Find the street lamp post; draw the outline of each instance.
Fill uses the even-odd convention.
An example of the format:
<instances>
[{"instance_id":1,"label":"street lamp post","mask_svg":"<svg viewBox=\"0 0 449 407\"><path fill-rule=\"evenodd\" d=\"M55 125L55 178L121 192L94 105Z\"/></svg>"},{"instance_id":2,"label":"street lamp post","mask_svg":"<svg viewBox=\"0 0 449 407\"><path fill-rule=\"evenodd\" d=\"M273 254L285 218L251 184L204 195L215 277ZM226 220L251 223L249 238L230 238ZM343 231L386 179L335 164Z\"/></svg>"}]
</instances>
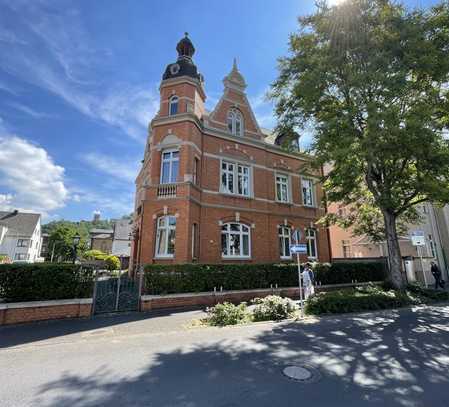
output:
<instances>
[{"instance_id":1,"label":"street lamp post","mask_svg":"<svg viewBox=\"0 0 449 407\"><path fill-rule=\"evenodd\" d=\"M79 244L80 240L80 236L78 234L73 237L73 264L75 264L77 256L77 247Z\"/></svg>"}]
</instances>

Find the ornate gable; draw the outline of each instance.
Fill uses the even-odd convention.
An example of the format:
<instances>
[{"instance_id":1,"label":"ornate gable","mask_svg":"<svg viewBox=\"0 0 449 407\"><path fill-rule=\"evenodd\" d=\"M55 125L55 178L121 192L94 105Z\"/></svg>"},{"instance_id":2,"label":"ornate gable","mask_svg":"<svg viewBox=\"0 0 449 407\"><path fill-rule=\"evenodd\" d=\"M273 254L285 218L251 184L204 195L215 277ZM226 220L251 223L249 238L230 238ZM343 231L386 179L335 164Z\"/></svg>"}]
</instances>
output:
<instances>
[{"instance_id":1,"label":"ornate gable","mask_svg":"<svg viewBox=\"0 0 449 407\"><path fill-rule=\"evenodd\" d=\"M240 136L263 140L264 137L260 129L254 114L245 93L246 83L237 66L235 58L233 67L230 73L224 78L223 82L225 87L223 95L210 115L208 121L209 126L215 128L226 131L232 134L228 127L228 115L230 111L240 113L243 120L243 134Z\"/></svg>"}]
</instances>

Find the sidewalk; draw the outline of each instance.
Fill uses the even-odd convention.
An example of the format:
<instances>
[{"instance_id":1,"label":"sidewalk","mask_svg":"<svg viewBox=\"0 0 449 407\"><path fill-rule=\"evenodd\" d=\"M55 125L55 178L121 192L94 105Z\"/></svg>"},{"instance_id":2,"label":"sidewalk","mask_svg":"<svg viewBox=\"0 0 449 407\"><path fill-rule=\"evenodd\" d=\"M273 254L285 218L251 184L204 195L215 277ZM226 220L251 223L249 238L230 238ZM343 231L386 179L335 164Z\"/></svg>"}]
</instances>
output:
<instances>
[{"instance_id":1,"label":"sidewalk","mask_svg":"<svg viewBox=\"0 0 449 407\"><path fill-rule=\"evenodd\" d=\"M176 310L153 311L144 313L129 313L95 316L88 319L71 319L39 322L26 324L0 327L0 349L28 345L37 346L47 344L65 343L83 339L98 338L102 336L108 336L112 337L145 334L166 334L179 331L185 331L192 320L202 318L206 315L204 311L197 309L193 310L184 309Z\"/></svg>"}]
</instances>

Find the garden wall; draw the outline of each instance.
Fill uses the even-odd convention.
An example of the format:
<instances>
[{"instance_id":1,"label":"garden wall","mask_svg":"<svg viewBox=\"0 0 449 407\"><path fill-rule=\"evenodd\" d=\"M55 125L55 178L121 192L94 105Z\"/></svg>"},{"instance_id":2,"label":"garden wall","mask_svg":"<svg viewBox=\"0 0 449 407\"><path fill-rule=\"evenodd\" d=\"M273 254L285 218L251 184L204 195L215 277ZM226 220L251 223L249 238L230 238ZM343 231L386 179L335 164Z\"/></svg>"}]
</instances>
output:
<instances>
[{"instance_id":1,"label":"garden wall","mask_svg":"<svg viewBox=\"0 0 449 407\"><path fill-rule=\"evenodd\" d=\"M56 319L71 318L88 317L91 315L92 303L92 298L84 298L82 299L54 300L52 301L36 301L12 303L0 303L0 325L16 324L21 323Z\"/></svg>"},{"instance_id":2,"label":"garden wall","mask_svg":"<svg viewBox=\"0 0 449 407\"><path fill-rule=\"evenodd\" d=\"M141 296L141 311L149 311L159 309L164 309L188 307L211 306L224 302L238 303L243 302L248 302L255 298L265 297L269 295L277 295L297 299L299 298L299 287L287 287L285 288L280 288L248 290L241 290L193 293L170 294L164 295L145 295ZM348 283L346 284L339 284L325 285L316 287L316 292L336 290L341 288L366 285L371 283L360 283L356 284ZM381 281L373 283L381 283Z\"/></svg>"}]
</instances>

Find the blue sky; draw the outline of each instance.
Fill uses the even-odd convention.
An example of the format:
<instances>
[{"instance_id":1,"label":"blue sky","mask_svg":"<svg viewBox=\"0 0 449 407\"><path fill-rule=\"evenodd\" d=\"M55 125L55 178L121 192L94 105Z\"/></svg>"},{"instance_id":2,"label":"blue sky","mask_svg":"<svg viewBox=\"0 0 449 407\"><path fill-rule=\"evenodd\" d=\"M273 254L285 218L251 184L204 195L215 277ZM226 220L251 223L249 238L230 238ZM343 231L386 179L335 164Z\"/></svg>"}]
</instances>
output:
<instances>
[{"instance_id":1,"label":"blue sky","mask_svg":"<svg viewBox=\"0 0 449 407\"><path fill-rule=\"evenodd\" d=\"M166 65L176 60L175 45L187 30L197 50L194 59L205 78L208 108L212 108L222 93L222 79L231 69L233 57L237 57L239 68L248 83L247 92L260 125L267 128L275 126L271 104L264 100L264 95L276 75L276 59L286 53L289 34L297 28L296 16L314 11L314 1L305 0L175 1L118 1L108 0L82 1L0 0L0 210L16 208L41 212L47 221L55 219L91 219L93 210L100 210L103 218L118 217L133 210L134 181L143 155L147 124L157 111L159 101L158 86ZM413 6L426 6L435 1L411 0L406 3Z\"/></svg>"}]
</instances>

